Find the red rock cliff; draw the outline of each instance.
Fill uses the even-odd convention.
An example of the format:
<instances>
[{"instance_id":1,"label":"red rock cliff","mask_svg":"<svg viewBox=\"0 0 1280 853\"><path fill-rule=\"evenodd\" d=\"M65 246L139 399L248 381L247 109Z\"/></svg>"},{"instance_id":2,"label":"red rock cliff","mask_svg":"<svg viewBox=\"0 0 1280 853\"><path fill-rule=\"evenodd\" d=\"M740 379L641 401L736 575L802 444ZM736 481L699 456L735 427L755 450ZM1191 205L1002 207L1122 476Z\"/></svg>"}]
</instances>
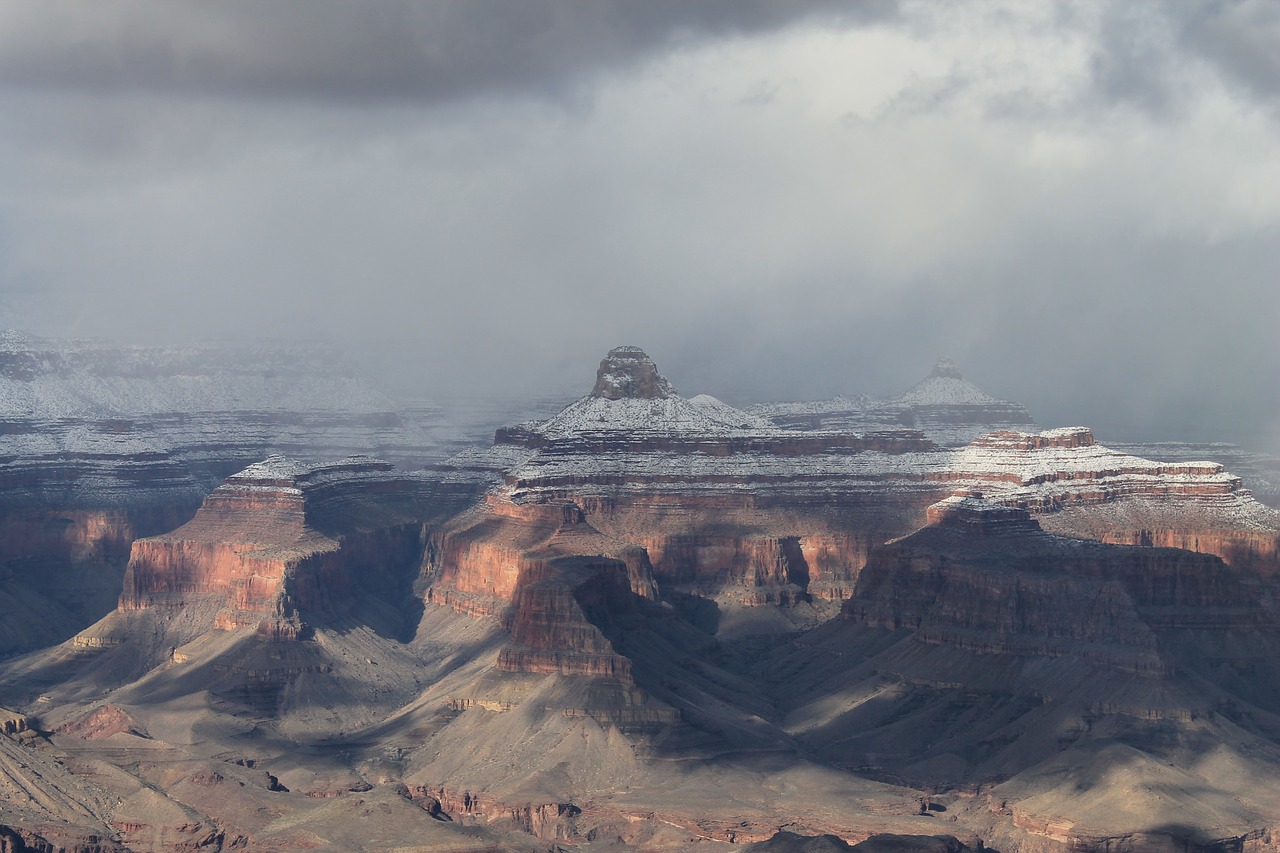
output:
<instances>
[{"instance_id":1,"label":"red rock cliff","mask_svg":"<svg viewBox=\"0 0 1280 853\"><path fill-rule=\"evenodd\" d=\"M1160 635L1172 631L1249 631L1268 624L1256 585L1215 557L1176 549L1123 547L1047 535L1027 512L995 504L973 493L953 497L930 509L931 526L875 550L859 577L853 596L843 604L843 616L866 625L890 629L911 628L923 642L949 644L973 651L997 654L1069 655L1137 671L1159 672L1170 664L1160 656Z\"/></svg>"},{"instance_id":2,"label":"red rock cliff","mask_svg":"<svg viewBox=\"0 0 1280 853\"><path fill-rule=\"evenodd\" d=\"M118 607L123 611L154 607L179 607L197 604L217 610L216 624L224 629L256 625L265 636L294 637L302 630L302 619L345 610L358 594L394 595L393 567L412 565L420 558L420 505L414 482L394 476L386 464L358 457L329 465L310 467L275 456L232 477L208 497L192 521L168 534L135 541Z\"/></svg>"}]
</instances>

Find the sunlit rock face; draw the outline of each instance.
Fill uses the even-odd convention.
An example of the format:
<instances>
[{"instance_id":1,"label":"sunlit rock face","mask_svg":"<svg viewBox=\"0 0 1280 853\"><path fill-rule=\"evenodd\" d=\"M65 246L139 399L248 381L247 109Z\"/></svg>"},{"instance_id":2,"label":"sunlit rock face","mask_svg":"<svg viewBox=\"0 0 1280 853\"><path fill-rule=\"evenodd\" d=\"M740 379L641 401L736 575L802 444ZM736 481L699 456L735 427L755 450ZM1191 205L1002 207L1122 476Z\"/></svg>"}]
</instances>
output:
<instances>
[{"instance_id":1,"label":"sunlit rock face","mask_svg":"<svg viewBox=\"0 0 1280 853\"><path fill-rule=\"evenodd\" d=\"M1121 544L1176 547L1219 556L1235 567L1264 577L1280 574L1280 513L1256 501L1239 478L1213 462L1161 462L1137 458L1097 444L1090 429L1074 427L1047 431L1034 435L1005 431L984 436L954 453L950 474L968 487L976 488L1001 503L1023 507L1036 514L1047 531Z\"/></svg>"},{"instance_id":2,"label":"sunlit rock face","mask_svg":"<svg viewBox=\"0 0 1280 853\"><path fill-rule=\"evenodd\" d=\"M327 465L313 466L274 456L232 476L208 497L192 521L167 534L135 541L118 607L122 611L200 606L215 609L218 628L256 627L265 637L296 637L305 630L305 620L341 614L358 596L368 594L393 599L398 591L393 571L415 561L420 551L420 520L424 517L425 483L393 473L390 465L367 457L352 457Z\"/></svg>"},{"instance_id":3,"label":"sunlit rock face","mask_svg":"<svg viewBox=\"0 0 1280 853\"><path fill-rule=\"evenodd\" d=\"M924 476L940 450L915 431L896 431L865 434L786 431L707 396L681 398L641 349L625 346L611 351L601 363L593 391L551 418L498 430L492 460L501 478L485 506L434 531L426 575L431 579L432 599L477 612L495 612L511 600L520 580L525 553L544 546L559 529L557 510L545 515L540 508L573 505L602 539L582 543L577 555L603 554L599 542L624 543L639 552L658 587L750 605L789 605L845 596L869 546L909 530L940 488Z\"/></svg>"},{"instance_id":4,"label":"sunlit rock face","mask_svg":"<svg viewBox=\"0 0 1280 853\"><path fill-rule=\"evenodd\" d=\"M0 654L60 642L108 613L115 605L133 540L170 531L191 519L205 496L227 476L274 452L311 460L375 451L403 467L418 467L456 452L466 444L446 424L443 410L425 404L408 411L365 379L350 357L324 347L267 345L158 347L124 346L102 341L51 339L0 331L0 608L12 615L0 625Z\"/></svg>"}]
</instances>

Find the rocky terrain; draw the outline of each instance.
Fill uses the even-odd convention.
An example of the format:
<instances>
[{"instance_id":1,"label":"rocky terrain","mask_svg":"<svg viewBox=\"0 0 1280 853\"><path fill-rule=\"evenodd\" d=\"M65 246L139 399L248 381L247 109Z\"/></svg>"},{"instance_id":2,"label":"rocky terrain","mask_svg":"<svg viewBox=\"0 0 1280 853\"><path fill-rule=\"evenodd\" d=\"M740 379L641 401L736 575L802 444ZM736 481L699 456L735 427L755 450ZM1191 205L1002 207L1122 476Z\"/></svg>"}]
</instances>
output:
<instances>
[{"instance_id":1,"label":"rocky terrain","mask_svg":"<svg viewBox=\"0 0 1280 853\"><path fill-rule=\"evenodd\" d=\"M1148 458L1177 462L1183 461L1212 460L1240 477L1258 500L1274 508L1280 508L1280 458L1261 452L1249 450L1237 445L1223 442L1190 442L1155 441L1151 442L1113 442L1109 445L1123 452Z\"/></svg>"},{"instance_id":2,"label":"rocky terrain","mask_svg":"<svg viewBox=\"0 0 1280 853\"><path fill-rule=\"evenodd\" d=\"M455 458L461 479L488 471L495 486L486 504L435 531L428 571L442 590L462 581L458 591L508 600L510 588L482 590L466 577L490 575L517 550L539 544L556 529L557 511L536 522L531 508L573 505L604 535L644 547L655 579L666 592L714 602L727 627L770 619L781 628L823 612L822 602L845 599L871 547L925 524L927 507L961 488L979 489L999 503L1028 509L1057 532L1119 543L1169 545L1202 551L1263 573L1277 569L1279 514L1255 500L1239 479L1214 462L1152 462L1100 446L1086 427L1032 433L997 430L958 448L942 447L916 430L850 432L784 430L708 397L681 398L641 350L619 347L601 362L593 391L552 418L499 430L493 450ZM783 610L743 614L742 607L761 604L784 604ZM942 375L933 379L950 384L961 380Z\"/></svg>"},{"instance_id":3,"label":"rocky terrain","mask_svg":"<svg viewBox=\"0 0 1280 853\"><path fill-rule=\"evenodd\" d=\"M755 850L1072 851L1266 851L1280 822L1280 712L1277 589L1280 517L1216 462L1149 460L1100 445L1085 427L1039 430L1012 405L980 399L949 365L857 429L836 420L781 426L778 411L740 411L708 396L683 398L641 349L619 346L601 361L590 393L550 417L498 429L494 442L412 474L365 455L321 463L271 455L235 472L206 494L186 462L152 472L171 495L156 506L192 506L147 530L121 528L99 546L121 564L110 613L61 642L0 662L0 727L0 850L664 850L752 845ZM65 552L93 550L72 523L62 527ZM16 561L33 545L17 535L6 543Z\"/></svg>"},{"instance_id":4,"label":"rocky terrain","mask_svg":"<svg viewBox=\"0 0 1280 853\"><path fill-rule=\"evenodd\" d=\"M991 846L1022 848L1058 843L1077 850L1111 845L1121 835L1154 849L1191 845L1251 847L1250 832L1270 825L1278 791L1263 768L1275 760L1277 618L1263 582L1212 557L1176 549L1114 546L1047 534L1028 513L967 493L932 507L929 526L875 551L838 619L775 651L765 669L770 680L789 686L782 700L788 729L842 766L948 792L944 807L1011 818L986 837Z\"/></svg>"},{"instance_id":5,"label":"rocky terrain","mask_svg":"<svg viewBox=\"0 0 1280 853\"><path fill-rule=\"evenodd\" d=\"M44 339L12 331L0 333L0 608L10 616L0 625L0 655L59 642L108 612L114 604L133 540L169 531L191 518L204 496L230 474L273 453L315 462L371 452L405 470L432 466L473 443L487 441L494 424L504 422L503 407L476 401L446 407L432 403L404 403L375 388L348 354L320 347L256 347L199 345L183 348L123 346L106 342Z\"/></svg>"}]
</instances>

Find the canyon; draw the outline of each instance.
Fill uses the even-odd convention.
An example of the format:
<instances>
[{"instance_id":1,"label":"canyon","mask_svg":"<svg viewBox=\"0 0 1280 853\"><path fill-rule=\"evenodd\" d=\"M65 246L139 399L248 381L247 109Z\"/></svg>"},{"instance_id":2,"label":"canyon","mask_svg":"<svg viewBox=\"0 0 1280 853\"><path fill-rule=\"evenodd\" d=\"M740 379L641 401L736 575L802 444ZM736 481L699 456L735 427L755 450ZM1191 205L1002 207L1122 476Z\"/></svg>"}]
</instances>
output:
<instances>
[{"instance_id":1,"label":"canyon","mask_svg":"<svg viewBox=\"0 0 1280 853\"><path fill-rule=\"evenodd\" d=\"M0 491L7 651L24 651L1 662L0 794L0 849L133 850L654 850L752 845L754 849L996 849L1004 851L1266 851L1280 820L1280 612L1280 516L1219 462L1150 459L1101 444L1087 427L1041 429L1023 407L985 395L945 359L916 387L887 401L861 397L737 409L706 395L684 398L640 348L608 351L587 394L550 416L498 428L486 444L435 428L390 404L364 402L355 379L308 391L307 353L211 380L171 353L87 350L9 335L3 369L15 427ZM164 414L189 373L242 390L243 405L177 419ZM133 411L127 425L70 413L79 406ZM66 579L55 595L35 579ZM54 399L68 417L47 418Z\"/></svg>"}]
</instances>

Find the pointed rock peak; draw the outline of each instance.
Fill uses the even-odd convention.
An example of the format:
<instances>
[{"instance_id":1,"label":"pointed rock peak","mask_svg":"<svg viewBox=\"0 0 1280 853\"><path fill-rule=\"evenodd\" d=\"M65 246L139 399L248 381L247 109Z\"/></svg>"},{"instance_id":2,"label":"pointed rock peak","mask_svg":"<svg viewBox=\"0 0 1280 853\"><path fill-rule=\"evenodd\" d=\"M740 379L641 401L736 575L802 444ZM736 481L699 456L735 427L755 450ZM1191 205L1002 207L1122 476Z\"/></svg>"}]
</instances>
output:
<instances>
[{"instance_id":1,"label":"pointed rock peak","mask_svg":"<svg viewBox=\"0 0 1280 853\"><path fill-rule=\"evenodd\" d=\"M930 374L930 378L949 378L963 381L963 377L956 364L952 359L944 357L939 359Z\"/></svg>"},{"instance_id":2,"label":"pointed rock peak","mask_svg":"<svg viewBox=\"0 0 1280 853\"><path fill-rule=\"evenodd\" d=\"M676 396L676 390L657 370L656 365L641 348L630 346L621 346L611 350L601 362L597 374L597 380L590 396L609 400L630 399L665 399Z\"/></svg>"}]
</instances>

